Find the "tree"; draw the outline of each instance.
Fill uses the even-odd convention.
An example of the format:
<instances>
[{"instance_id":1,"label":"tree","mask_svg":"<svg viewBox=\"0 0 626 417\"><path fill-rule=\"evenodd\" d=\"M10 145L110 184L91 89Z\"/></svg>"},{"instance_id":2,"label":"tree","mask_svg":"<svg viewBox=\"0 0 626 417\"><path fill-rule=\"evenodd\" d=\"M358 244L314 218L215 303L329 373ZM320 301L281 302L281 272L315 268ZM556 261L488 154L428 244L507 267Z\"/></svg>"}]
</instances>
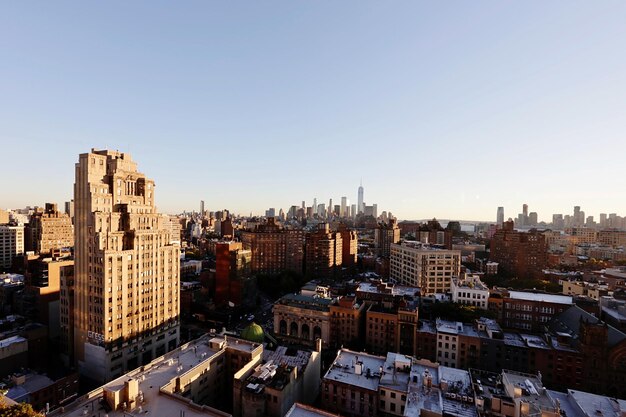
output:
<instances>
[{"instance_id":1,"label":"tree","mask_svg":"<svg viewBox=\"0 0 626 417\"><path fill-rule=\"evenodd\" d=\"M0 417L43 417L43 415L34 411L31 405L27 403L20 403L10 406L5 405L3 402L0 406Z\"/></svg>"}]
</instances>

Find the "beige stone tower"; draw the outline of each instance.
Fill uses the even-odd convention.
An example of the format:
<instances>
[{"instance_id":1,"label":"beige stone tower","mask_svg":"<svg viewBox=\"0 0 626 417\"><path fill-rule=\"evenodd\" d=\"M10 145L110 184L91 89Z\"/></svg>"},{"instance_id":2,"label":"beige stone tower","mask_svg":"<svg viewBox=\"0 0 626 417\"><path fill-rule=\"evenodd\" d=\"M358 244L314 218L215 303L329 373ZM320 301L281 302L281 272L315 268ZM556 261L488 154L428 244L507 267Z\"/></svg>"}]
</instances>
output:
<instances>
[{"instance_id":1,"label":"beige stone tower","mask_svg":"<svg viewBox=\"0 0 626 417\"><path fill-rule=\"evenodd\" d=\"M165 218L155 211L155 182L138 171L129 154L106 150L94 150L79 156L74 187L75 217L75 243L74 354L82 373L97 381L108 381L175 348L179 341L179 306L180 248L172 242L169 228L164 224Z\"/></svg>"}]
</instances>

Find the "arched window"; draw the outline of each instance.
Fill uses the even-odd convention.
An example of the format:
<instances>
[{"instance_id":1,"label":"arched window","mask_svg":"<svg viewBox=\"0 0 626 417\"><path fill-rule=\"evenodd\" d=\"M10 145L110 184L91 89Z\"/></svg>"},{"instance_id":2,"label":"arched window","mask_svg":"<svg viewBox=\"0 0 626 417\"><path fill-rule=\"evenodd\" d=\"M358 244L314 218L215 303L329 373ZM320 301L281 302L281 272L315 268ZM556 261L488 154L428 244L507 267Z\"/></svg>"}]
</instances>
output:
<instances>
[{"instance_id":1,"label":"arched window","mask_svg":"<svg viewBox=\"0 0 626 417\"><path fill-rule=\"evenodd\" d=\"M296 322L292 322L290 326L290 336L298 337L298 325Z\"/></svg>"},{"instance_id":2,"label":"arched window","mask_svg":"<svg viewBox=\"0 0 626 417\"><path fill-rule=\"evenodd\" d=\"M310 330L309 325L305 324L303 324L301 328L301 338L308 340L310 339Z\"/></svg>"},{"instance_id":3,"label":"arched window","mask_svg":"<svg viewBox=\"0 0 626 417\"><path fill-rule=\"evenodd\" d=\"M287 334L287 324L285 320L281 320L279 324L279 333L284 335Z\"/></svg>"},{"instance_id":4,"label":"arched window","mask_svg":"<svg viewBox=\"0 0 626 417\"><path fill-rule=\"evenodd\" d=\"M314 339L321 338L322 336L322 332L320 327L319 326L315 326L313 330L313 337Z\"/></svg>"}]
</instances>

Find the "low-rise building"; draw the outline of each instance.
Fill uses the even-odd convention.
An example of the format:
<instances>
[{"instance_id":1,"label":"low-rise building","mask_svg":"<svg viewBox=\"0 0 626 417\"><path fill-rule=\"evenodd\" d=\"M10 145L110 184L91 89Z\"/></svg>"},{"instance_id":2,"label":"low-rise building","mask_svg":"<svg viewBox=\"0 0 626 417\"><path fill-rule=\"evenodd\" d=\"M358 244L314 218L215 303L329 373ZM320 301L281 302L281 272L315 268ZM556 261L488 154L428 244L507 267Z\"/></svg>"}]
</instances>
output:
<instances>
[{"instance_id":1,"label":"low-rise building","mask_svg":"<svg viewBox=\"0 0 626 417\"><path fill-rule=\"evenodd\" d=\"M107 415L111 417L121 417L144 414L159 416L185 415L185 417L204 417L208 416L227 417L233 406L233 385L234 377L241 369L252 369L262 362L263 345L225 336L213 337L205 336L186 344L82 396L49 414L50 416L79 417L87 415Z\"/></svg>"},{"instance_id":2,"label":"low-rise building","mask_svg":"<svg viewBox=\"0 0 626 417\"><path fill-rule=\"evenodd\" d=\"M390 284L378 281L360 283L356 290L357 298L368 305L365 316L365 344L370 352L384 354L389 351L394 351L405 354L417 355L417 340L419 293L418 288Z\"/></svg>"},{"instance_id":3,"label":"low-rise building","mask_svg":"<svg viewBox=\"0 0 626 417\"><path fill-rule=\"evenodd\" d=\"M410 356L390 352L384 357L364 354L341 349L322 382L322 407L326 410L348 416L408 416L412 417L453 415L464 417L477 417L469 372L463 370L446 367L427 360L417 360Z\"/></svg>"},{"instance_id":4,"label":"low-rise building","mask_svg":"<svg viewBox=\"0 0 626 417\"><path fill-rule=\"evenodd\" d=\"M19 403L23 402L31 404L34 410L42 412L56 409L72 399L77 395L79 386L78 381L78 374L75 372L55 380L45 375L32 372L22 372L11 375L11 385L7 391L6 396Z\"/></svg>"},{"instance_id":5,"label":"low-rise building","mask_svg":"<svg viewBox=\"0 0 626 417\"><path fill-rule=\"evenodd\" d=\"M245 367L234 376L234 396L233 416L254 417L260 416L277 417L283 417L296 402L313 403L318 396L321 367L321 339L315 351L288 349L282 345L273 350L263 350L263 361L254 367Z\"/></svg>"},{"instance_id":6,"label":"low-rise building","mask_svg":"<svg viewBox=\"0 0 626 417\"><path fill-rule=\"evenodd\" d=\"M329 411L339 413L346 416L378 416L378 391L380 378L385 361L384 357L360 353L345 349L341 349L330 367L322 379L322 391L321 400L322 408Z\"/></svg>"},{"instance_id":7,"label":"low-rise building","mask_svg":"<svg viewBox=\"0 0 626 417\"><path fill-rule=\"evenodd\" d=\"M337 347L343 346L352 347L363 339L365 331L365 318L366 304L362 301L358 300L355 296L342 296L335 300L330 305L330 345Z\"/></svg>"},{"instance_id":8,"label":"low-rise building","mask_svg":"<svg viewBox=\"0 0 626 417\"><path fill-rule=\"evenodd\" d=\"M0 340L0 375L8 375L28 366L28 342L26 338L15 335Z\"/></svg>"},{"instance_id":9,"label":"low-rise building","mask_svg":"<svg viewBox=\"0 0 626 417\"><path fill-rule=\"evenodd\" d=\"M539 292L517 291L513 291L502 289L498 289L490 292L489 305L489 309L495 312L501 323L504 328L538 332L542 331L544 326L557 314L561 313L574 304L571 296L543 293Z\"/></svg>"},{"instance_id":10,"label":"low-rise building","mask_svg":"<svg viewBox=\"0 0 626 417\"><path fill-rule=\"evenodd\" d=\"M274 326L277 338L288 343L296 343L308 346L314 346L316 339L320 338L326 346L330 341L330 306L334 300L329 298L325 298L314 296L307 296L299 294L288 294L279 299L273 306Z\"/></svg>"},{"instance_id":11,"label":"low-rise building","mask_svg":"<svg viewBox=\"0 0 626 417\"><path fill-rule=\"evenodd\" d=\"M295 403L287 413L284 417L338 417L338 414L330 413L312 406L298 403Z\"/></svg>"},{"instance_id":12,"label":"low-rise building","mask_svg":"<svg viewBox=\"0 0 626 417\"><path fill-rule=\"evenodd\" d=\"M465 305L475 306L485 310L488 308L489 290L487 286L482 282L479 275L467 275L463 278L453 277L451 281L451 295L452 301Z\"/></svg>"}]
</instances>

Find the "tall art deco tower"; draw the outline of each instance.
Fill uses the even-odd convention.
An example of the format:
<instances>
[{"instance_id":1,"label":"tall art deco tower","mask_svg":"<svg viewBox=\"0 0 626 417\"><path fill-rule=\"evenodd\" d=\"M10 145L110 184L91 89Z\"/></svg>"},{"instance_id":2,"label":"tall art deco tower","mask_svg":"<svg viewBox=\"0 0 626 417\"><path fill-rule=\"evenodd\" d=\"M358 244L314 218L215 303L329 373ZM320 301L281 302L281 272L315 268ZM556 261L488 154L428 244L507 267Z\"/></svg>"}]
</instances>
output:
<instances>
[{"instance_id":1,"label":"tall art deco tower","mask_svg":"<svg viewBox=\"0 0 626 417\"><path fill-rule=\"evenodd\" d=\"M79 156L74 187L75 219L74 355L82 373L97 381L108 381L175 348L179 341L179 304L180 248L172 242L177 238L170 235L169 218L157 213L155 205L155 183L137 170L137 165L127 153L105 150L94 150Z\"/></svg>"}]
</instances>

